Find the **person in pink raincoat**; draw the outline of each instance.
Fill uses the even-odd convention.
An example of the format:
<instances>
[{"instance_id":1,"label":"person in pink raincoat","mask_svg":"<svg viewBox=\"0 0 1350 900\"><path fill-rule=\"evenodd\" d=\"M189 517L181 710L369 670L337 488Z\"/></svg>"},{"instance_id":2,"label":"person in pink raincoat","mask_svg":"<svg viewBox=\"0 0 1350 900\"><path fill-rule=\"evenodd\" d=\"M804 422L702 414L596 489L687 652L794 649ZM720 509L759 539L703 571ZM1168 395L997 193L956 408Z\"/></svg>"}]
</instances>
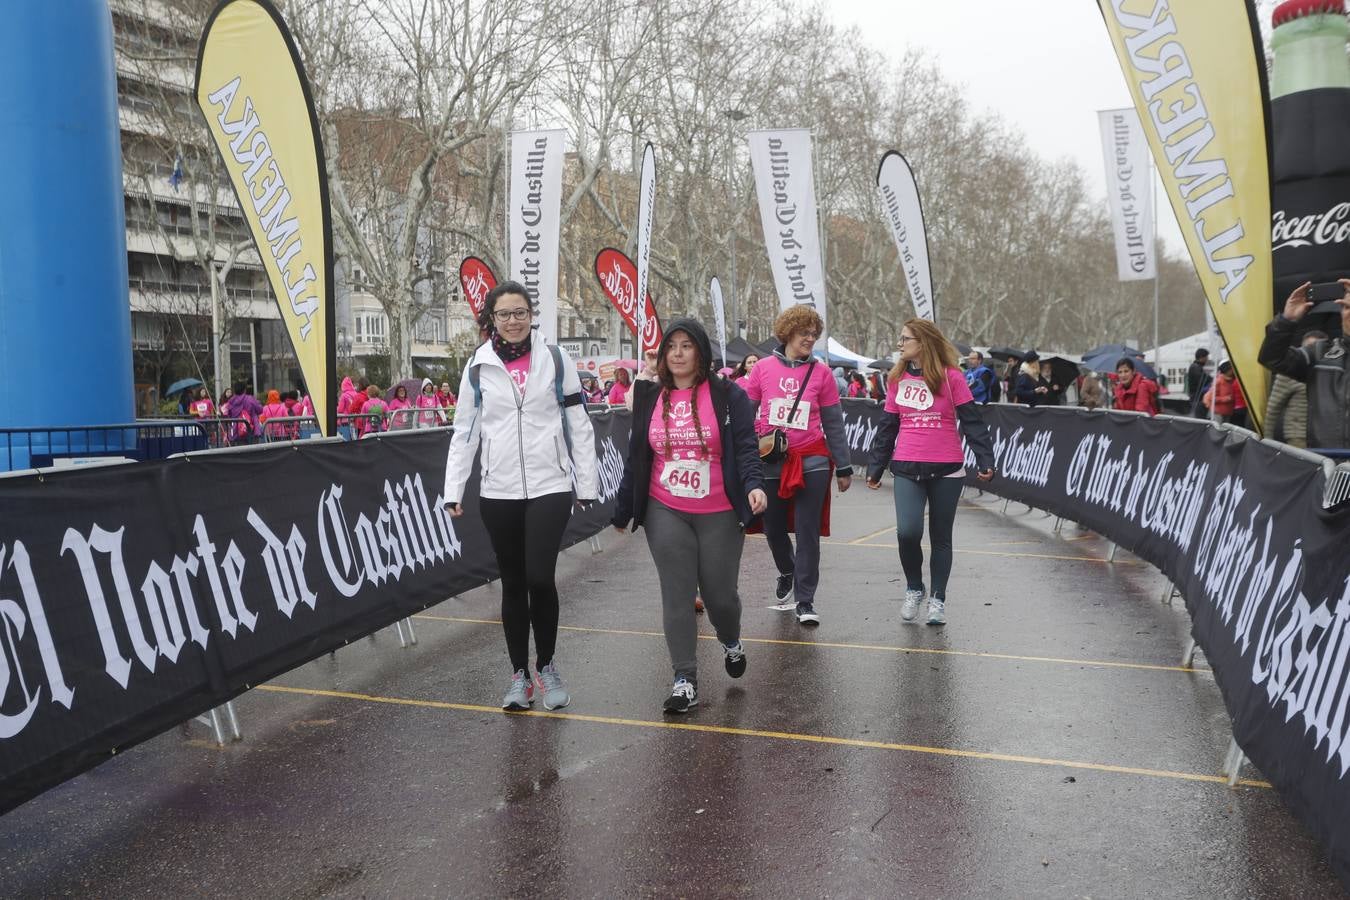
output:
<instances>
[{"instance_id":1,"label":"person in pink raincoat","mask_svg":"<svg viewBox=\"0 0 1350 900\"><path fill-rule=\"evenodd\" d=\"M287 437L287 423L277 423L270 427L266 424L270 419L283 418L289 416L289 410L281 400L280 393L274 389L268 391L266 397L267 401L259 414L259 420L263 427L263 434L267 437L273 439L283 439Z\"/></svg>"},{"instance_id":2,"label":"person in pink raincoat","mask_svg":"<svg viewBox=\"0 0 1350 900\"><path fill-rule=\"evenodd\" d=\"M409 429L413 426L414 418L411 414L397 412L401 410L408 409L414 406L413 398L409 397L407 389L404 385L400 384L394 389L394 397L388 401L387 408L389 415L389 430L402 430Z\"/></svg>"},{"instance_id":3,"label":"person in pink raincoat","mask_svg":"<svg viewBox=\"0 0 1350 900\"><path fill-rule=\"evenodd\" d=\"M439 405L434 384L430 379L424 378L421 387L421 391L413 403L418 409L435 410ZM431 428L444 423L441 421L443 414L432 411L422 413L417 416L417 428Z\"/></svg>"},{"instance_id":4,"label":"person in pink raincoat","mask_svg":"<svg viewBox=\"0 0 1350 900\"><path fill-rule=\"evenodd\" d=\"M356 420L355 427L358 437L385 430L385 418L388 412L388 402L384 400L378 386L371 384L366 387L366 400L358 411L361 417Z\"/></svg>"}]
</instances>

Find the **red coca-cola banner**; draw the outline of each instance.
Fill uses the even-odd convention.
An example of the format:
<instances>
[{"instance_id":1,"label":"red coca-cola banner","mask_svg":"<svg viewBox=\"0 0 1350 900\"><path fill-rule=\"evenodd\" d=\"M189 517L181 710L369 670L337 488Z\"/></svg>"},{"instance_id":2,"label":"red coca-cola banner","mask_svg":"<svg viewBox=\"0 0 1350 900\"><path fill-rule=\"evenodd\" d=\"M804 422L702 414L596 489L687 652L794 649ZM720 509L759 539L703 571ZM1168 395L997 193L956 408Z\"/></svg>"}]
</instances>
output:
<instances>
[{"instance_id":1,"label":"red coca-cola banner","mask_svg":"<svg viewBox=\"0 0 1350 900\"><path fill-rule=\"evenodd\" d=\"M489 265L477 257L469 256L464 259L459 268L459 278L466 298L476 320L481 313L486 296L498 283Z\"/></svg>"},{"instance_id":2,"label":"red coca-cola banner","mask_svg":"<svg viewBox=\"0 0 1350 900\"><path fill-rule=\"evenodd\" d=\"M606 247L598 253L595 262L595 271L603 291L636 336L637 330L637 271L635 263L619 250ZM641 342L643 351L657 349L662 341L663 333L653 300L648 292L645 307L645 332Z\"/></svg>"}]
</instances>

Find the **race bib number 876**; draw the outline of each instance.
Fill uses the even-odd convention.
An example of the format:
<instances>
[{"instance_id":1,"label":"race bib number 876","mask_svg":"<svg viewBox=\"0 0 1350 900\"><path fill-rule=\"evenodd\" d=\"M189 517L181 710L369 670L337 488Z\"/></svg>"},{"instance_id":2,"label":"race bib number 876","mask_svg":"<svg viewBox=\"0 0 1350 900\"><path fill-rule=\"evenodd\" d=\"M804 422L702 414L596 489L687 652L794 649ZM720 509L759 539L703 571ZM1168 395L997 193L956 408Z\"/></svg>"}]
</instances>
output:
<instances>
[{"instance_id":1,"label":"race bib number 876","mask_svg":"<svg viewBox=\"0 0 1350 900\"><path fill-rule=\"evenodd\" d=\"M896 401L897 405L920 411L928 410L933 404L933 398L925 382L907 380L902 382L897 386Z\"/></svg>"}]
</instances>

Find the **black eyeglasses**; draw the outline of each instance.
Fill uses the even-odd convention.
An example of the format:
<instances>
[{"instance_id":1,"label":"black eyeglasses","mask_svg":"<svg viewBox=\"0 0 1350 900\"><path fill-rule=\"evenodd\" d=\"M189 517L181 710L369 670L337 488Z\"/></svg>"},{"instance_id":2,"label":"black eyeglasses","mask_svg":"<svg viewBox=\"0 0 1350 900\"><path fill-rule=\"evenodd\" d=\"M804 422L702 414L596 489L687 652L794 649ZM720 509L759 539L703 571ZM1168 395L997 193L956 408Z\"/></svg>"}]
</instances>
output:
<instances>
[{"instance_id":1,"label":"black eyeglasses","mask_svg":"<svg viewBox=\"0 0 1350 900\"><path fill-rule=\"evenodd\" d=\"M500 310L494 311L493 316L496 321L503 323L510 321L525 321L531 317L531 310L527 308L516 308L518 309Z\"/></svg>"}]
</instances>

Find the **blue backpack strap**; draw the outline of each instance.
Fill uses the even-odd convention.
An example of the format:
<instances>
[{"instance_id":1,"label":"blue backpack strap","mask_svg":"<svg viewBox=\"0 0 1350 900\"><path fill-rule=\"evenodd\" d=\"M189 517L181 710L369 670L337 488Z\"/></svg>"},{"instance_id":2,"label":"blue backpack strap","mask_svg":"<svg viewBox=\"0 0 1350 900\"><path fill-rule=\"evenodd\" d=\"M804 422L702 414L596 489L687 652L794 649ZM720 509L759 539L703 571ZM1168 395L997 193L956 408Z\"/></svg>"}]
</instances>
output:
<instances>
[{"instance_id":1,"label":"blue backpack strap","mask_svg":"<svg viewBox=\"0 0 1350 900\"><path fill-rule=\"evenodd\" d=\"M551 355L555 371L554 383L555 389L555 396L559 407L564 437L570 456L573 449L573 445L567 420L566 409L567 403L563 386L564 373L562 353L556 345L547 345Z\"/></svg>"},{"instance_id":2,"label":"blue backpack strap","mask_svg":"<svg viewBox=\"0 0 1350 900\"><path fill-rule=\"evenodd\" d=\"M472 365L469 372L469 377L470 383L474 392L474 404L475 408L481 409L482 405L482 394L481 387L480 370L478 366Z\"/></svg>"}]
</instances>

